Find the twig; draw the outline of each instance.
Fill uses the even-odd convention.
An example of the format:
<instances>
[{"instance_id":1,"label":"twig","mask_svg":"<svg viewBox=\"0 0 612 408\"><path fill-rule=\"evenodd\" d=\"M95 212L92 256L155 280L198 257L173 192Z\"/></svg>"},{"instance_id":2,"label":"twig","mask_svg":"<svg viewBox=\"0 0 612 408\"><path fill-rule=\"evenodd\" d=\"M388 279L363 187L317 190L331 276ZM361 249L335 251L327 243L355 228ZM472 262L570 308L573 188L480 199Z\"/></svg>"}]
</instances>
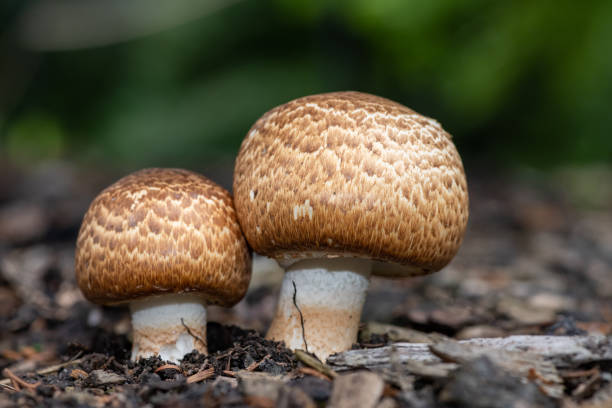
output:
<instances>
[{"instance_id":1,"label":"twig","mask_svg":"<svg viewBox=\"0 0 612 408\"><path fill-rule=\"evenodd\" d=\"M40 381L33 383L29 383L23 380L10 371L7 367L3 370L3 374L10 379L15 390L19 391L23 387L31 391L37 388L41 383Z\"/></svg>"},{"instance_id":2,"label":"twig","mask_svg":"<svg viewBox=\"0 0 612 408\"><path fill-rule=\"evenodd\" d=\"M226 370L224 371L230 371L231 366L232 354L233 351L230 351L228 358L228 359L226 366Z\"/></svg>"},{"instance_id":3,"label":"twig","mask_svg":"<svg viewBox=\"0 0 612 408\"><path fill-rule=\"evenodd\" d=\"M298 372L303 373L301 374L309 375L325 380L331 380L331 377L320 372L310 367L300 367L299 369L298 367Z\"/></svg>"},{"instance_id":4,"label":"twig","mask_svg":"<svg viewBox=\"0 0 612 408\"><path fill-rule=\"evenodd\" d=\"M249 371L253 371L259 367L266 359L271 357L270 354L267 354L267 355L263 357L261 361L257 362L254 362L247 367L246 368L245 370Z\"/></svg>"},{"instance_id":5,"label":"twig","mask_svg":"<svg viewBox=\"0 0 612 408\"><path fill-rule=\"evenodd\" d=\"M599 373L599 368L600 367L596 366L592 368L587 370L583 370L561 371L560 373L561 377L566 378L578 378L583 377L590 376L594 374Z\"/></svg>"},{"instance_id":6,"label":"twig","mask_svg":"<svg viewBox=\"0 0 612 408\"><path fill-rule=\"evenodd\" d=\"M58 371L63 368L70 366L70 365L79 364L83 362L90 357L75 358L83 354L80 351L74 358L66 362L51 366L36 371L36 374L40 375L44 375L52 373Z\"/></svg>"},{"instance_id":7,"label":"twig","mask_svg":"<svg viewBox=\"0 0 612 408\"><path fill-rule=\"evenodd\" d=\"M183 371L179 366L172 364L165 364L161 366L154 370L154 373L158 373L158 372L163 370L170 369L175 370L181 373L183 373Z\"/></svg>"},{"instance_id":8,"label":"twig","mask_svg":"<svg viewBox=\"0 0 612 408\"><path fill-rule=\"evenodd\" d=\"M107 360L100 368L101 370L105 370L115 359L114 355L113 357L112 355L111 357L107 359Z\"/></svg>"},{"instance_id":9,"label":"twig","mask_svg":"<svg viewBox=\"0 0 612 408\"><path fill-rule=\"evenodd\" d=\"M4 384L0 384L0 387L2 387L11 391L15 391L16 393L17 389L10 386L11 385Z\"/></svg>"},{"instance_id":10,"label":"twig","mask_svg":"<svg viewBox=\"0 0 612 408\"><path fill-rule=\"evenodd\" d=\"M186 383L189 384L198 382L209 378L215 375L215 371L213 366L211 368L204 370L198 372L188 377L187 376Z\"/></svg>"},{"instance_id":11,"label":"twig","mask_svg":"<svg viewBox=\"0 0 612 408\"><path fill-rule=\"evenodd\" d=\"M336 378L337 374L334 370L316 358L309 354L301 350L295 350L295 357L300 361L310 367L318 371L331 378Z\"/></svg>"},{"instance_id":12,"label":"twig","mask_svg":"<svg viewBox=\"0 0 612 408\"><path fill-rule=\"evenodd\" d=\"M47 367L36 371L35 374L40 375L46 375L58 371L63 368L70 366L70 365L79 364L86 360L86 359L90 357L83 357L83 358L71 360L67 362ZM10 378L8 379L0 380L0 386L4 386L9 384L11 382Z\"/></svg>"},{"instance_id":13,"label":"twig","mask_svg":"<svg viewBox=\"0 0 612 408\"><path fill-rule=\"evenodd\" d=\"M294 305L299 313L301 326L303 339L305 347L306 352L308 352L308 347L305 335L304 319L301 310L297 304L296 296L297 294L297 290L296 286L295 281L292 281L293 286L294 290L293 297L293 301Z\"/></svg>"},{"instance_id":14,"label":"twig","mask_svg":"<svg viewBox=\"0 0 612 408\"><path fill-rule=\"evenodd\" d=\"M200 337L194 334L191 330L185 323L183 318L181 318L181 322L184 327L188 333L190 335L194 338L202 343L205 348L207 348L207 344L205 340L204 340Z\"/></svg>"}]
</instances>

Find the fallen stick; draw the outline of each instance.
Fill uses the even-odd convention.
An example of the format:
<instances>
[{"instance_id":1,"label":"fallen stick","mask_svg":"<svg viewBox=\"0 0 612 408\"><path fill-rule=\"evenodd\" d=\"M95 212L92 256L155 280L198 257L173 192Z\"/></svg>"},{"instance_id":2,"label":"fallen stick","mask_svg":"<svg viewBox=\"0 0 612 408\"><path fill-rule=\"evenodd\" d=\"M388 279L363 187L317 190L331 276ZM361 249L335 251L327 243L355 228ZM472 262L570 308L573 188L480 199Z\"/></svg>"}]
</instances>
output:
<instances>
[{"instance_id":1,"label":"fallen stick","mask_svg":"<svg viewBox=\"0 0 612 408\"><path fill-rule=\"evenodd\" d=\"M470 346L471 353L503 351L510 352L518 352L537 355L558 367L571 367L586 363L607 360L612 360L612 338L594 335L582 336L538 336L520 335L501 338L477 338L456 342L460 345ZM445 346L454 342L442 341L434 344L414 343L397 343L380 348L351 350L330 356L326 362L335 370L346 370L358 368L388 368L392 363L402 363L406 362L439 363L443 361L438 355L443 355ZM434 354L431 349L439 351Z\"/></svg>"}]
</instances>

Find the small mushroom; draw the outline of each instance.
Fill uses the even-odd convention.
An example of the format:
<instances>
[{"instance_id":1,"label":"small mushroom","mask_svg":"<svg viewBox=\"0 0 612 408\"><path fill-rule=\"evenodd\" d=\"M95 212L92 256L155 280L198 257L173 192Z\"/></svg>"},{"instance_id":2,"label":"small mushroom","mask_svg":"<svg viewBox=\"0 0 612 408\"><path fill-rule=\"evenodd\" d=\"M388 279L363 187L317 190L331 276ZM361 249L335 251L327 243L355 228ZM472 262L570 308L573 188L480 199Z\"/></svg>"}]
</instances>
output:
<instances>
[{"instance_id":1,"label":"small mushroom","mask_svg":"<svg viewBox=\"0 0 612 408\"><path fill-rule=\"evenodd\" d=\"M75 265L77 282L85 297L95 303L109 305L129 303L132 318L133 334L132 360L158 355L164 360L177 361L194 349L206 354L206 304L216 304L229 307L238 302L245 294L250 278L250 257L236 218L231 196L226 190L200 175L182 169L145 169L124 177L100 193L93 201L84 217L77 240Z\"/></svg>"},{"instance_id":2,"label":"small mushroom","mask_svg":"<svg viewBox=\"0 0 612 408\"><path fill-rule=\"evenodd\" d=\"M333 353L349 349L356 339L360 317L371 275L398 277L422 275L437 271L447 265L460 248L468 218L468 191L462 162L449 134L435 121L390 100L359 92L339 92L304 97L275 108L265 114L254 124L243 142L236 162L233 188L238 219L248 242L257 253L274 258L286 268L276 314L266 336L286 343L291 349L308 349L322 359Z\"/></svg>"}]
</instances>

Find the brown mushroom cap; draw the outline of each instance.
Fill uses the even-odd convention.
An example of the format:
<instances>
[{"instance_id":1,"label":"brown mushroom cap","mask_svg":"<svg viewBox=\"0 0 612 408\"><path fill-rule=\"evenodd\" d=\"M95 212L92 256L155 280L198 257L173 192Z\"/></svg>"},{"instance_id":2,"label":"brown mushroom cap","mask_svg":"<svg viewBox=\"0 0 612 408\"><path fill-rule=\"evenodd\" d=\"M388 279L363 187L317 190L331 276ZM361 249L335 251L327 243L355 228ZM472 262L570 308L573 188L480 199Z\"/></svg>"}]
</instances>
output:
<instances>
[{"instance_id":1,"label":"brown mushroom cap","mask_svg":"<svg viewBox=\"0 0 612 408\"><path fill-rule=\"evenodd\" d=\"M143 297L168 293L200 292L209 303L230 306L239 301L245 294L250 278L250 257L235 214L230 193L201 175L181 169L145 169L124 177L100 193L91 204L83 220L77 242L75 266L77 281L84 295L94 303L111 304L126 302Z\"/></svg>"},{"instance_id":2,"label":"brown mushroom cap","mask_svg":"<svg viewBox=\"0 0 612 408\"><path fill-rule=\"evenodd\" d=\"M300 98L275 108L263 115L253 126L242 144L235 167L234 190L236 211L244 233L254 251L281 261L313 257L357 256L395 265L387 267L375 263L373 272L380 275L397 276L425 274L439 270L453 258L462 241L468 218L468 198L467 185L461 159L449 135L438 123L388 99L357 92L337 92Z\"/></svg>"}]
</instances>

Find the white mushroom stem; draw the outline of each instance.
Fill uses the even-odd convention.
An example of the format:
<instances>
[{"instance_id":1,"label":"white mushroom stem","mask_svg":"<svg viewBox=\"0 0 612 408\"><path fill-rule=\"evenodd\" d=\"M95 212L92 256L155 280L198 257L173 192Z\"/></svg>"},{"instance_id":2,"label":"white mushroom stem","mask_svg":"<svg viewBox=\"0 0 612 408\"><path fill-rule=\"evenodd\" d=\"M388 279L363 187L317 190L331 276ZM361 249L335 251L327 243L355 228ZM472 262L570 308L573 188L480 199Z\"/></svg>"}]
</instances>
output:
<instances>
[{"instance_id":1,"label":"white mushroom stem","mask_svg":"<svg viewBox=\"0 0 612 408\"><path fill-rule=\"evenodd\" d=\"M356 340L360 318L369 282L372 264L369 260L353 258L336 258L330 259L323 258L303 260L295 263L288 268L284 277L275 317L267 334L268 338L285 342L287 348L307 350L313 353L323 361L331 354L349 349Z\"/></svg>"},{"instance_id":2,"label":"white mushroom stem","mask_svg":"<svg viewBox=\"0 0 612 408\"><path fill-rule=\"evenodd\" d=\"M132 301L130 305L133 333L133 345L131 358L134 362L139 359L159 355L162 360L177 362L194 349L202 353L207 354L206 339L206 317L205 300L198 294L169 294Z\"/></svg>"}]
</instances>

